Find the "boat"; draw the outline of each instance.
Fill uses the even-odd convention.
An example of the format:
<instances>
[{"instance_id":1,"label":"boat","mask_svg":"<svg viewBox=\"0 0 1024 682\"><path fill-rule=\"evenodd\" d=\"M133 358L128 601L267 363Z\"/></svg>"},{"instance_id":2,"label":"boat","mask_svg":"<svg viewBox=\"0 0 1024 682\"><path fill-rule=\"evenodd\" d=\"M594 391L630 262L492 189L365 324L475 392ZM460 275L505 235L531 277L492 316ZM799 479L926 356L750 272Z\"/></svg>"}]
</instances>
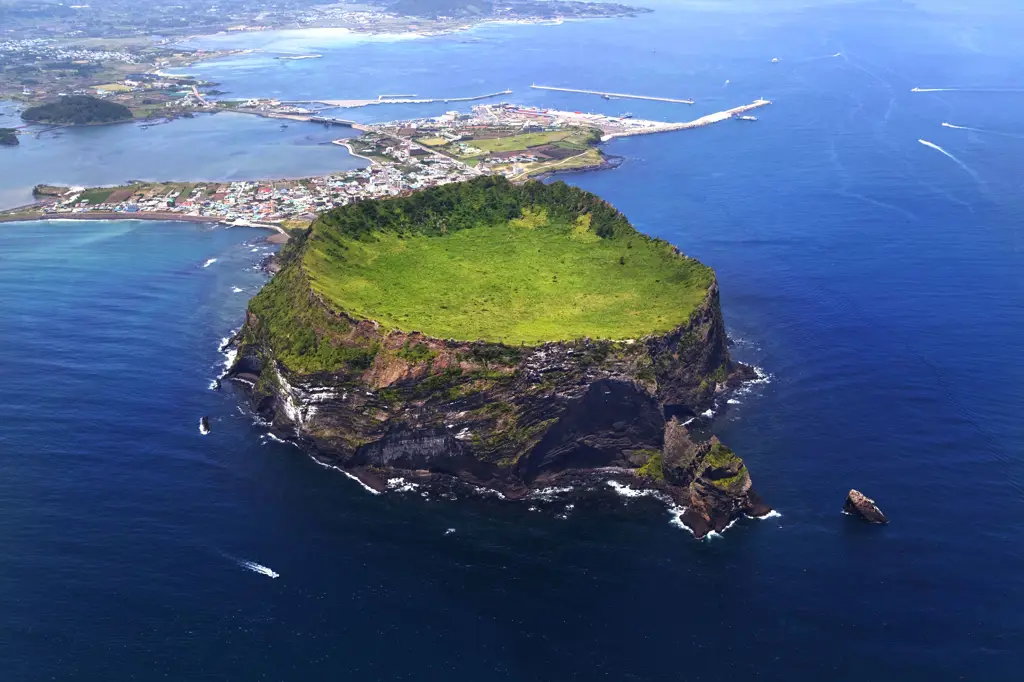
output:
<instances>
[{"instance_id":1,"label":"boat","mask_svg":"<svg viewBox=\"0 0 1024 682\"><path fill-rule=\"evenodd\" d=\"M737 117L739 119L737 120L748 121L757 121L757 117L750 115L742 115Z\"/></svg>"},{"instance_id":2,"label":"boat","mask_svg":"<svg viewBox=\"0 0 1024 682\"><path fill-rule=\"evenodd\" d=\"M623 119L628 119L633 118L633 114L630 112L625 112L619 117Z\"/></svg>"},{"instance_id":3,"label":"boat","mask_svg":"<svg viewBox=\"0 0 1024 682\"><path fill-rule=\"evenodd\" d=\"M612 97L606 94L604 94L600 96L602 97L600 98L607 100L611 100L612 98Z\"/></svg>"}]
</instances>

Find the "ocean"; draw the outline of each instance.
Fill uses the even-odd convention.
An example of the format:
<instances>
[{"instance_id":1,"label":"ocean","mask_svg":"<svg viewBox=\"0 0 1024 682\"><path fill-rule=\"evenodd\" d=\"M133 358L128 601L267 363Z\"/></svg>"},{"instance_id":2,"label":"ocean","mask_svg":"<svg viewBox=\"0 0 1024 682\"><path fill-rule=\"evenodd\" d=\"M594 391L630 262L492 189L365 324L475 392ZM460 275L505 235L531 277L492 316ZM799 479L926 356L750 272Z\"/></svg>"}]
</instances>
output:
<instances>
[{"instance_id":1,"label":"ocean","mask_svg":"<svg viewBox=\"0 0 1024 682\"><path fill-rule=\"evenodd\" d=\"M699 130L618 140L605 149L625 160L616 170L560 176L615 203L640 230L664 238L717 269L734 355L769 374L718 415L711 430L746 459L757 490L781 515L738 522L721 536L696 542L652 499L608 496L573 508L511 503L485 496L443 501L419 490L380 496L265 435L230 388L209 389L225 362L219 343L241 324L247 300L265 279L255 266L267 250L262 231L182 223L52 222L0 225L0 625L0 670L11 680L267 679L570 680L1017 680L1017 656L1024 648L1024 463L1024 363L1024 221L1019 162L1024 148L1022 10L1002 3L771 3L654 2L657 12L634 19L531 26L493 25L450 36L369 41L319 33L205 39L324 57L271 63L264 52L191 70L245 96L370 97L392 92L455 97L513 88L510 100L679 121L767 97L755 123L729 121ZM134 175L187 177L185 154L201 138L195 118L146 130L166 156L138 154L112 134L105 153L135 159ZM249 127L218 133L239 151L236 168L218 171L207 149L207 176L276 168L273 150L291 148L273 123L247 118ZM43 140L15 175L0 149L0 187L51 180L73 132ZM693 107L529 90L530 83L697 99ZM874 497L893 523L869 527L840 513L850 487ZM370 121L433 113L455 104L349 111ZM283 153L287 175L322 171L324 160ZM197 422L206 415L213 430L203 437Z\"/></svg>"}]
</instances>

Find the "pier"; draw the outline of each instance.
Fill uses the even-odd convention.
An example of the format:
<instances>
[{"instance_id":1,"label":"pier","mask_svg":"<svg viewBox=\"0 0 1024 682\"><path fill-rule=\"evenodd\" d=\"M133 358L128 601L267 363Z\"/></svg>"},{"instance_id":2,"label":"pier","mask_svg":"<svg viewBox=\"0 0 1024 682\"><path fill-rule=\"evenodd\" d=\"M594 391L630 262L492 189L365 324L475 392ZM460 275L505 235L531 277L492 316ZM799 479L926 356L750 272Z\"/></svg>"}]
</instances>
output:
<instances>
[{"instance_id":1,"label":"pier","mask_svg":"<svg viewBox=\"0 0 1024 682\"><path fill-rule=\"evenodd\" d=\"M560 92L594 95L611 98L631 99L694 105L694 100L640 95L597 91L540 85L532 84L531 88L536 89Z\"/></svg>"},{"instance_id":2,"label":"pier","mask_svg":"<svg viewBox=\"0 0 1024 682\"><path fill-rule=\"evenodd\" d=\"M356 123L353 121L342 119L317 116L311 116L308 120L313 123L320 123L326 126L334 126L353 127Z\"/></svg>"},{"instance_id":3,"label":"pier","mask_svg":"<svg viewBox=\"0 0 1024 682\"><path fill-rule=\"evenodd\" d=\"M676 131L702 127L737 117L751 110L770 105L771 101L764 99L758 99L752 103L724 111L707 115L689 122L677 123L660 123L656 125L607 134L602 137L602 143L616 138Z\"/></svg>"},{"instance_id":4,"label":"pier","mask_svg":"<svg viewBox=\"0 0 1024 682\"><path fill-rule=\"evenodd\" d=\"M475 101L504 96L512 94L510 88L499 92L482 95L467 97L439 98L401 98L391 95L381 95L376 99L369 100L363 99L338 100L328 99L318 99L286 102L290 104L322 104L330 107L345 108L355 108L378 105L393 104L424 104L441 102L446 103Z\"/></svg>"}]
</instances>

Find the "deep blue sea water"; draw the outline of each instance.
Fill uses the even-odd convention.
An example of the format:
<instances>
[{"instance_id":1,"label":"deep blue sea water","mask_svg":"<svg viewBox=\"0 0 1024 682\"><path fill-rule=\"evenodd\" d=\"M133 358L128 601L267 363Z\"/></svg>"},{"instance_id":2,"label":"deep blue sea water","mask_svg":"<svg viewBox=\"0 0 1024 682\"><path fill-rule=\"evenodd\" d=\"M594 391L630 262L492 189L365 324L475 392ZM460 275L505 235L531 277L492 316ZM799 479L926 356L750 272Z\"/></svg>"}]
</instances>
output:
<instances>
[{"instance_id":1,"label":"deep blue sea water","mask_svg":"<svg viewBox=\"0 0 1024 682\"><path fill-rule=\"evenodd\" d=\"M517 101L682 120L764 96L774 100L753 125L729 122L701 130L617 141L606 150L626 158L618 170L562 177L611 200L645 231L667 239L716 268L736 355L769 371L772 381L741 397L712 427L750 466L757 489L783 516L739 523L719 538L697 543L655 504L639 499L557 516L490 499L436 501L413 495L372 496L337 472L321 468L290 446L268 442L230 393L207 388L222 364L217 343L240 323L247 299L264 280L252 267L263 250L258 231L157 223L42 223L0 226L0 668L8 679L525 680L1016 680L1024 641L1024 419L1024 316L1023 69L1020 10L999 2L960 8L886 3L763 9L762 3L662 5L652 15L629 21L486 27L450 38L366 42L257 36L287 50L321 52L324 59L262 65L265 55L204 66L200 73L245 94L336 97L395 91L456 96L512 86ZM693 107L524 91L533 82L694 97ZM894 522L883 529L839 514L851 486L875 497ZM189 121L145 132L189 147ZM360 115L390 118L431 109L409 109L361 111ZM281 574L276 581L239 565L255 561ZM213 421L210 436L197 431L203 414ZM233 144L264 138L247 130ZM913 94L911 87L961 89Z\"/></svg>"}]
</instances>

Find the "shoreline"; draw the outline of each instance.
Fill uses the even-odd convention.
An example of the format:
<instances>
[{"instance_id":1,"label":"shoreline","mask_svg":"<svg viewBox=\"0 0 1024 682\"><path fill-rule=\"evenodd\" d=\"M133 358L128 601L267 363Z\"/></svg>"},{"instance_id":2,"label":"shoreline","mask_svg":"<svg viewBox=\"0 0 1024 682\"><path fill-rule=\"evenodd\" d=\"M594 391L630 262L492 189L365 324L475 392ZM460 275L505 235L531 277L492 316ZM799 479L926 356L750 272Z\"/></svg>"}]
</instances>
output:
<instances>
[{"instance_id":1,"label":"shoreline","mask_svg":"<svg viewBox=\"0 0 1024 682\"><path fill-rule=\"evenodd\" d=\"M27 216L0 216L0 224L27 222L36 222L53 220L90 221L129 221L152 222L178 222L220 224L229 227L242 227L264 229L275 232L267 237L267 241L271 243L285 243L290 237L284 228L270 224L254 223L247 221L234 222L209 216L194 216L170 213L147 212L130 214L114 212L89 212L87 213L55 214L46 214Z\"/></svg>"}]
</instances>

